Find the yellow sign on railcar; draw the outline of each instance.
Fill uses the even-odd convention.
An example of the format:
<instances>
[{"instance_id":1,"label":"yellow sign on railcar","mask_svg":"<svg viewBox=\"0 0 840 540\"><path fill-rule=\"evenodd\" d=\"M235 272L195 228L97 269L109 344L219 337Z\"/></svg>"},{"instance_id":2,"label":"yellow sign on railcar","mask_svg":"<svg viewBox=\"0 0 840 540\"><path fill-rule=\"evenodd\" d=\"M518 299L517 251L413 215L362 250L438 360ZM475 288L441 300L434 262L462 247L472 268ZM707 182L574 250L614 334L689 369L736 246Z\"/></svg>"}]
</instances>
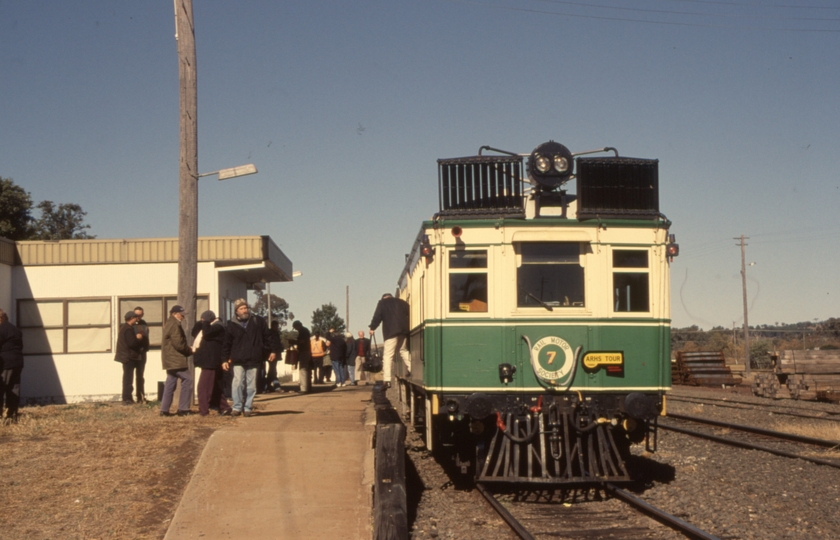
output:
<instances>
[{"instance_id":1,"label":"yellow sign on railcar","mask_svg":"<svg viewBox=\"0 0 840 540\"><path fill-rule=\"evenodd\" d=\"M584 368L588 371L595 371L604 366L608 374L623 374L624 358L622 351L592 351L586 353L583 358L583 362Z\"/></svg>"}]
</instances>

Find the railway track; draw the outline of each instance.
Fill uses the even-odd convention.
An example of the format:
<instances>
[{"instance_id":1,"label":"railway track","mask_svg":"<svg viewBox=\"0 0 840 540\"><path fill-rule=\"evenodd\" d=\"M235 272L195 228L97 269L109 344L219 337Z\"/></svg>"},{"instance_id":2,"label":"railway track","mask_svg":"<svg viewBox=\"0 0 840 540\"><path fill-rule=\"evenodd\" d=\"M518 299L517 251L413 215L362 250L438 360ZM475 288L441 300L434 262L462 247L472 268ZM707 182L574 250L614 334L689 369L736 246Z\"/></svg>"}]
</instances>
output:
<instances>
[{"instance_id":1,"label":"railway track","mask_svg":"<svg viewBox=\"0 0 840 540\"><path fill-rule=\"evenodd\" d=\"M742 410L758 410L765 409L772 414L778 416L787 416L806 419L821 420L832 422L840 422L840 411L819 410L819 414L808 414L793 411L800 410L814 412L814 407L798 407L790 404L762 403L758 403L728 399L688 397L669 395L668 400L673 401L703 405L708 405L716 407L737 409Z\"/></svg>"},{"instance_id":2,"label":"railway track","mask_svg":"<svg viewBox=\"0 0 840 540\"><path fill-rule=\"evenodd\" d=\"M666 417L684 425L676 425L666 422L659 422L660 428L708 440L722 444L747 449L757 450L780 456L808 461L817 464L840 469L840 457L831 457L827 458L815 457L802 452L812 452L814 446L836 450L840 449L840 441L821 439L776 431L750 426L678 414L670 414ZM689 428L684 426L697 424L729 430L729 436L725 437L704 431ZM806 445L805 451L801 448ZM774 445L769 447L767 443Z\"/></svg>"},{"instance_id":3,"label":"railway track","mask_svg":"<svg viewBox=\"0 0 840 540\"><path fill-rule=\"evenodd\" d=\"M662 531L658 532L632 518L627 510L645 515L654 519L682 537L705 540L718 538L710 534L610 483L603 483L600 488L615 500L621 501L627 505L619 508L612 507L602 509L580 508L555 502L551 504L541 504L517 502L503 504L487 487L480 485L475 486L479 492L519 538L526 540L536 540L540 538L585 538L589 539L610 538L672 538ZM523 522L531 523L531 528L540 530L530 530Z\"/></svg>"}]
</instances>

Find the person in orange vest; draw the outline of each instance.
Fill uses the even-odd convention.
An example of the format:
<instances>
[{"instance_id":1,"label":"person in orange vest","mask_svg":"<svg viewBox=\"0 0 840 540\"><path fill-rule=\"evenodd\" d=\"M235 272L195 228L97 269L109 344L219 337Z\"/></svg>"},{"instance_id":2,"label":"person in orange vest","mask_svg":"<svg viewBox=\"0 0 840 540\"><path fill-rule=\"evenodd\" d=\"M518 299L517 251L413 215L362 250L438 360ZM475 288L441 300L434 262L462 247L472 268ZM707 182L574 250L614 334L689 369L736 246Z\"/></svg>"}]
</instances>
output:
<instances>
[{"instance_id":1,"label":"person in orange vest","mask_svg":"<svg viewBox=\"0 0 840 540\"><path fill-rule=\"evenodd\" d=\"M323 361L327 351L327 345L325 340L321 338L320 332L316 331L314 335L311 339L311 353L313 368L313 373L315 380L318 384L323 384L325 373L323 367Z\"/></svg>"}]
</instances>

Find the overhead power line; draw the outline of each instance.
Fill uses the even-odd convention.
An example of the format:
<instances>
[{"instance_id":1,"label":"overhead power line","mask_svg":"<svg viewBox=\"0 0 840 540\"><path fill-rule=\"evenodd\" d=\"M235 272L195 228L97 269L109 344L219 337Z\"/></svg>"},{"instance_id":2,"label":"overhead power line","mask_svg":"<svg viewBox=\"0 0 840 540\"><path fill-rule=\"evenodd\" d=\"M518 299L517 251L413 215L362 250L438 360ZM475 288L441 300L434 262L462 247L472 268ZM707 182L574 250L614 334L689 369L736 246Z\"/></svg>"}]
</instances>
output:
<instances>
[{"instance_id":1,"label":"overhead power line","mask_svg":"<svg viewBox=\"0 0 840 540\"><path fill-rule=\"evenodd\" d=\"M669 20L659 20L644 18L631 18L616 16L541 10L527 7L495 4L473 0L449 0L450 2L477 6L485 8L553 16L564 18L572 18L621 22L652 25L727 29L738 30L759 30L779 32L808 33L840 33L840 28L790 27L745 26ZM704 13L684 12L669 10L649 10L642 8L630 8L614 6L595 5L576 2L567 2L560 0L535 0L543 2L548 2L589 9L609 9L617 11L635 11L652 15L673 16L685 16L715 18L729 18L737 15L718 13ZM786 21L795 21L800 20L806 23L831 23L840 22L838 19L820 17L816 18L774 16L764 15L742 15L742 19L778 19ZM745 4L730 4L745 7L752 7ZM786 6L764 6L768 7L788 7Z\"/></svg>"},{"instance_id":2,"label":"overhead power line","mask_svg":"<svg viewBox=\"0 0 840 540\"><path fill-rule=\"evenodd\" d=\"M630 7L595 4L583 2L575 2L563 0L535 0L540 2L599 9L669 15L681 15L699 17L711 17L729 19L757 19L813 21L826 22L839 22L840 18L810 17L806 17L783 15L742 14L730 13L716 13L689 11L680 11L660 9L638 8ZM727 4L730 5L736 5L744 7L760 7L756 5L736 4ZM777 7L775 6L760 6L763 7ZM840 8L833 8L839 10Z\"/></svg>"}]
</instances>

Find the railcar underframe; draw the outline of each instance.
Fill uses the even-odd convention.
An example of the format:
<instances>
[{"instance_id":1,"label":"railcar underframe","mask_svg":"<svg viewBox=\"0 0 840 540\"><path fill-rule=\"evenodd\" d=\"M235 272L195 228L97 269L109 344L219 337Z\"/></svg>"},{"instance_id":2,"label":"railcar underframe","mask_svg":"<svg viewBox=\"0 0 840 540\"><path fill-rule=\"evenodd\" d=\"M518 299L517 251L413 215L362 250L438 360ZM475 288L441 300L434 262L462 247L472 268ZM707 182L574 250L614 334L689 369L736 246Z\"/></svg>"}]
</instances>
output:
<instances>
[{"instance_id":1,"label":"railcar underframe","mask_svg":"<svg viewBox=\"0 0 840 540\"><path fill-rule=\"evenodd\" d=\"M632 480L626 465L631 444L644 442L647 450L654 453L657 445L657 418L664 405L664 395L659 393L603 394L586 394L578 392L531 394L503 394L430 392L404 379L399 384L401 406L415 428L425 428L428 447L442 457L450 460L464 477L485 483L535 483L555 485L585 484L595 481L623 482Z\"/></svg>"}]
</instances>

